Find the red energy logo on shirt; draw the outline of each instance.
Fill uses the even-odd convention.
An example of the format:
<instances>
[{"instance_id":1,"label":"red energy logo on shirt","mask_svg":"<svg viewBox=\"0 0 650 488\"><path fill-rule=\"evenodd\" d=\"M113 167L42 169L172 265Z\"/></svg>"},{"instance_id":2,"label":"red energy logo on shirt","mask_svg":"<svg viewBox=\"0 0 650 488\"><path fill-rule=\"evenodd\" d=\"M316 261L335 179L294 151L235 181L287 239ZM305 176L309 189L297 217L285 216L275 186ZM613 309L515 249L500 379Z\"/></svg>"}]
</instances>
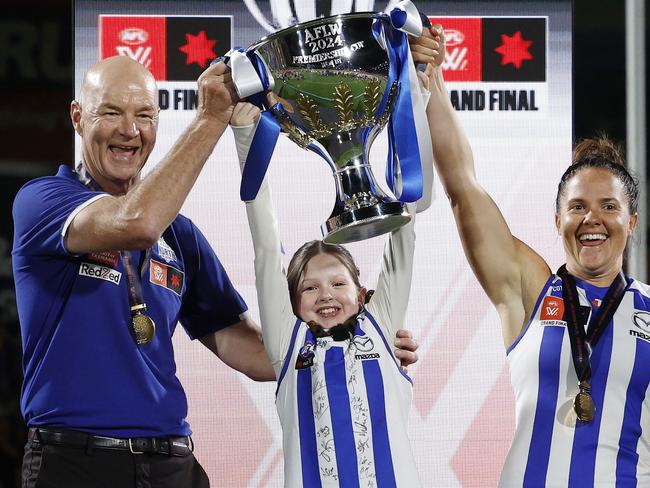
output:
<instances>
[{"instance_id":1,"label":"red energy logo on shirt","mask_svg":"<svg viewBox=\"0 0 650 488\"><path fill-rule=\"evenodd\" d=\"M543 299L541 314L539 320L562 320L564 312L564 306L563 299L558 297L548 296Z\"/></svg>"}]
</instances>

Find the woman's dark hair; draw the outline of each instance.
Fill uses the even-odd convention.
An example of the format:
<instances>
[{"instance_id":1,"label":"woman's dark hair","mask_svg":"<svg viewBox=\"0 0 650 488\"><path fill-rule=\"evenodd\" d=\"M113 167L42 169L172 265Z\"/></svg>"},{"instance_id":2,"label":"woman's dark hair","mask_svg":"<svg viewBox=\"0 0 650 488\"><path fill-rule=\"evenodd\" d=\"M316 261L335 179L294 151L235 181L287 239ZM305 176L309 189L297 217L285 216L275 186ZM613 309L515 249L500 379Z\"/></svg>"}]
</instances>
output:
<instances>
[{"instance_id":1,"label":"woman's dark hair","mask_svg":"<svg viewBox=\"0 0 650 488\"><path fill-rule=\"evenodd\" d=\"M287 274L287 278L291 301L294 312L297 316L298 295L298 291L300 280L303 275L309 261L315 256L321 254L330 254L339 260L349 271L357 288L362 288L359 279L360 272L356 265L352 256L346 248L340 245L328 244L318 240L313 240L302 245L294 254L289 264Z\"/></svg>"},{"instance_id":2,"label":"woman's dark hair","mask_svg":"<svg viewBox=\"0 0 650 488\"><path fill-rule=\"evenodd\" d=\"M628 208L631 216L637 212L639 191L637 179L630 174L626 168L622 148L604 135L582 140L575 146L572 157L572 163L563 174L559 183L555 202L556 212L559 212L560 201L568 181L579 172L587 168L602 168L610 172L620 180L624 187L624 191L628 200Z\"/></svg>"}]
</instances>

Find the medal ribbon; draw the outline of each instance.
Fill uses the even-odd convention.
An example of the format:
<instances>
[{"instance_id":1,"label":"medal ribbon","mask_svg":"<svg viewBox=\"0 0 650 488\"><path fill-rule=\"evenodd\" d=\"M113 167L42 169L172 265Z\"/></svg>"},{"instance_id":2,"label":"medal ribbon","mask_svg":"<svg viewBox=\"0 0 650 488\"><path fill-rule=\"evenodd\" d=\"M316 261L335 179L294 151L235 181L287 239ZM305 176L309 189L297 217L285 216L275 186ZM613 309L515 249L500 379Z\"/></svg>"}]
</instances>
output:
<instances>
[{"instance_id":1,"label":"medal ribbon","mask_svg":"<svg viewBox=\"0 0 650 488\"><path fill-rule=\"evenodd\" d=\"M149 248L141 255L137 273L133 262L134 258L133 251L120 251L127 276L129 295L129 299L131 307L131 316L146 312L146 304L145 304L141 278L148 269L151 255L153 249Z\"/></svg>"},{"instance_id":2,"label":"medal ribbon","mask_svg":"<svg viewBox=\"0 0 650 488\"><path fill-rule=\"evenodd\" d=\"M146 311L146 307L141 279L148 269L152 252L152 248L148 248L141 256L137 271L135 269L133 251L120 251L126 273L128 285L131 317L142 314ZM81 164L76 167L76 172L80 181L89 189L96 192L104 192L97 183L87 172ZM134 328L133 320L131 324Z\"/></svg>"},{"instance_id":3,"label":"medal ribbon","mask_svg":"<svg viewBox=\"0 0 650 488\"><path fill-rule=\"evenodd\" d=\"M591 368L589 348L593 349L611 320L621 301L629 284L621 270L610 286L601 304L596 312L592 312L586 332L584 327L587 320L586 314L581 313L578 294L575 279L567 272L566 265L562 265L556 274L562 278L563 283L562 292L565 305L564 319L567 323L574 365L578 379L581 384L585 382L590 385L592 372Z\"/></svg>"}]
</instances>

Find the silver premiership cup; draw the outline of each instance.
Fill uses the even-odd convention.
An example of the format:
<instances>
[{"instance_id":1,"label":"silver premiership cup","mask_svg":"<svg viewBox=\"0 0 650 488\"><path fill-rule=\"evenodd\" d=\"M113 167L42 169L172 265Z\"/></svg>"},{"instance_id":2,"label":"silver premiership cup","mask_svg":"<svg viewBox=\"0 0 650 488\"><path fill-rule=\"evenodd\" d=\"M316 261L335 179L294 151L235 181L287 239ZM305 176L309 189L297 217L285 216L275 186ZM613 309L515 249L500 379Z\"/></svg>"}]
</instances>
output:
<instances>
[{"instance_id":1,"label":"silver premiership cup","mask_svg":"<svg viewBox=\"0 0 650 488\"><path fill-rule=\"evenodd\" d=\"M271 96L277 103L269 109L285 133L299 146L315 152L324 158L332 168L337 196L333 212L322 227L325 243L342 243L363 240L394 230L410 221L410 216L402 203L384 193L377 184L369 162L369 152L373 140L386 124L394 106L399 84L395 81L388 87L389 56L373 33L373 22L390 22L386 17L371 13L354 13L323 18L300 24L277 32L252 45L247 51L255 51L265 62L275 81ZM378 110L384 97L383 109Z\"/></svg>"}]
</instances>

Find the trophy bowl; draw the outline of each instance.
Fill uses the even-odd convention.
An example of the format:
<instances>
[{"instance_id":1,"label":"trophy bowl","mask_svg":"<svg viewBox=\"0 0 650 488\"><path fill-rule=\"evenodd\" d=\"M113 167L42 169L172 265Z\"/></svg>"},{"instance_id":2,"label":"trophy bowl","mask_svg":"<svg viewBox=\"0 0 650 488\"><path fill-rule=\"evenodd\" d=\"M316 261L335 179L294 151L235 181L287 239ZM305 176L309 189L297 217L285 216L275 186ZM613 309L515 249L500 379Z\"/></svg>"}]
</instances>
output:
<instances>
[{"instance_id":1,"label":"trophy bowl","mask_svg":"<svg viewBox=\"0 0 650 488\"><path fill-rule=\"evenodd\" d=\"M284 29L262 39L248 48L263 59L274 79L274 87L269 95L272 102L268 108L289 138L301 147L315 152L325 159L332 169L336 190L336 199L333 211L322 227L325 242L334 244L363 240L392 231L407 223L411 218L403 203L388 195L378 186L369 163L369 153L372 142L388 121L400 86L397 81L389 83L389 57L378 30L373 31L373 23L390 21L376 13L354 13L321 18Z\"/></svg>"}]
</instances>

